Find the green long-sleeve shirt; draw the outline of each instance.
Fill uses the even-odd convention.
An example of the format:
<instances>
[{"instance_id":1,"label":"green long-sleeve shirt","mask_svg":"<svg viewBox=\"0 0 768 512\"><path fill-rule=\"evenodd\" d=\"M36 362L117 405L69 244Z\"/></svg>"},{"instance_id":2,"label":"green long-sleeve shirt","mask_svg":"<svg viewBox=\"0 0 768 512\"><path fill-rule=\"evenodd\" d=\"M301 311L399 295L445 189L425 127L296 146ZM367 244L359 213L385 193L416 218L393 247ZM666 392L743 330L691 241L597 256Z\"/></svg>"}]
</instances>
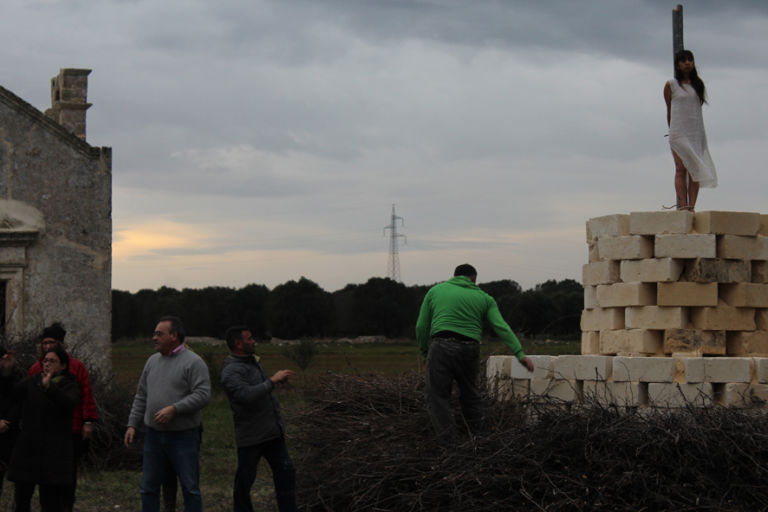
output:
<instances>
[{"instance_id":1,"label":"green long-sleeve shirt","mask_svg":"<svg viewBox=\"0 0 768 512\"><path fill-rule=\"evenodd\" d=\"M465 276L456 276L431 288L427 293L422 303L416 326L416 337L421 355L426 360L431 336L441 331L451 331L478 340L482 337L483 320L487 320L496 333L519 359L523 359L525 355L519 340L500 314L496 301Z\"/></svg>"}]
</instances>

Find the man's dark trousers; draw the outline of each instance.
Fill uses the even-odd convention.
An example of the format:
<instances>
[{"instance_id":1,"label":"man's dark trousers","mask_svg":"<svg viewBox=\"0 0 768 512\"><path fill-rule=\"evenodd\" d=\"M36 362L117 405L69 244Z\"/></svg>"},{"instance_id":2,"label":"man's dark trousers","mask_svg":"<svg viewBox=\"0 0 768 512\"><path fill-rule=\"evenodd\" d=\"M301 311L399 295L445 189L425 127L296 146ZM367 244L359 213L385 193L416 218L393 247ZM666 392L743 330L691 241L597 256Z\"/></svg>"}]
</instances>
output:
<instances>
[{"instance_id":1,"label":"man's dark trousers","mask_svg":"<svg viewBox=\"0 0 768 512\"><path fill-rule=\"evenodd\" d=\"M427 362L426 388L429 414L434 428L439 437L447 439L455 438L457 434L452 412L451 403L452 382L456 380L459 390L459 399L463 416L472 433L477 433L482 429L483 421L482 401L477 386L477 379L479 368L479 343L440 338L434 338L430 344Z\"/></svg>"},{"instance_id":2,"label":"man's dark trousers","mask_svg":"<svg viewBox=\"0 0 768 512\"><path fill-rule=\"evenodd\" d=\"M297 510L295 498L295 467L288 453L284 438L280 437L257 445L242 447L238 447L237 451L238 463L235 479L233 498L235 512L254 512L251 497L251 489L256 477L258 464L262 456L266 459L272 470L278 508L281 512L292 512Z\"/></svg>"}]
</instances>

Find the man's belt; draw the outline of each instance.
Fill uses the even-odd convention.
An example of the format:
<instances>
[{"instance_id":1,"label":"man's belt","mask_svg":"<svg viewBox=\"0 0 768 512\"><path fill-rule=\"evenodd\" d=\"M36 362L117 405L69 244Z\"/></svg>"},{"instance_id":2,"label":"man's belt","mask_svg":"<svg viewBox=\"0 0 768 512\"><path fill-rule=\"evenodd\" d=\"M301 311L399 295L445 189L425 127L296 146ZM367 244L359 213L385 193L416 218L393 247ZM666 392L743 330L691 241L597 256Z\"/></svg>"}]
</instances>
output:
<instances>
[{"instance_id":1,"label":"man's belt","mask_svg":"<svg viewBox=\"0 0 768 512\"><path fill-rule=\"evenodd\" d=\"M432 335L431 340L441 340L459 342L469 344L478 344L479 341L465 335L451 331L440 331Z\"/></svg>"}]
</instances>

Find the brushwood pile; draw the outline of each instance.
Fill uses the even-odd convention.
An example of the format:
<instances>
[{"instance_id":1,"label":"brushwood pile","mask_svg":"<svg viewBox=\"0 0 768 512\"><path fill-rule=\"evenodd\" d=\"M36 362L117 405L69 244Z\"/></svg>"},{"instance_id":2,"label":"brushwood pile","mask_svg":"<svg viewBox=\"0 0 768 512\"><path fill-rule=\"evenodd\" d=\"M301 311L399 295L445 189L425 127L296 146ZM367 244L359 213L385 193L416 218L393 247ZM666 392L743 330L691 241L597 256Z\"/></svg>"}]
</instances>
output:
<instances>
[{"instance_id":1,"label":"brushwood pile","mask_svg":"<svg viewBox=\"0 0 768 512\"><path fill-rule=\"evenodd\" d=\"M768 425L764 414L750 409L732 409L720 406L667 409L640 409L602 405L598 400L569 405L539 397L503 402L486 397L487 433L474 439L467 434L457 443L444 447L434 438L426 410L422 375L407 374L396 377L329 375L314 391L308 408L296 422L300 429L293 442L297 454L299 502L309 511L476 511L521 510L569 511L708 510L768 510Z\"/></svg>"}]
</instances>

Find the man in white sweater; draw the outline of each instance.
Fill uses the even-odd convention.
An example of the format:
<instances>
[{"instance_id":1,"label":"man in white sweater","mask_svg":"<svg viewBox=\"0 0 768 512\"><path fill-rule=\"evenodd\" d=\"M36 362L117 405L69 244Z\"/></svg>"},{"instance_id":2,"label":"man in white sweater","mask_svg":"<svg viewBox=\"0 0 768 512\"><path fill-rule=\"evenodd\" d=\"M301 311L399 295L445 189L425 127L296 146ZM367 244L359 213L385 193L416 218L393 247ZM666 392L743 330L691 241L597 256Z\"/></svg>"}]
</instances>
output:
<instances>
[{"instance_id":1,"label":"man in white sweater","mask_svg":"<svg viewBox=\"0 0 768 512\"><path fill-rule=\"evenodd\" d=\"M185 512L202 512L202 502L199 484L199 453L202 410L209 402L211 389L208 369L202 359L184 346L184 329L181 321L178 317L167 316L161 318L155 329L153 340L158 353L149 357L141 375L130 413L124 441L127 447L132 446L137 428L143 424L148 428L144 444L141 490L142 512L159 512L160 506L159 493L168 465L174 468L182 487Z\"/></svg>"}]
</instances>

